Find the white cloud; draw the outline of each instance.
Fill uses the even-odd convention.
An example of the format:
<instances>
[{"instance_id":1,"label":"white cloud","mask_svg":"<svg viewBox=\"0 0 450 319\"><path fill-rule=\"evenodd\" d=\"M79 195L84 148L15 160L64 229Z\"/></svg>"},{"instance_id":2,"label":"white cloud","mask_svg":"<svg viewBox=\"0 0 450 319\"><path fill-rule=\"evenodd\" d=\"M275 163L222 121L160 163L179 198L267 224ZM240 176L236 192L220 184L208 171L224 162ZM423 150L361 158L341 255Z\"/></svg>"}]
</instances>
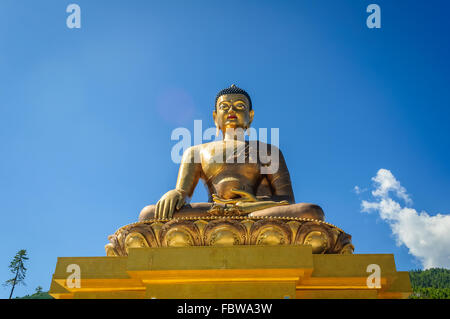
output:
<instances>
[{"instance_id":1,"label":"white cloud","mask_svg":"<svg viewBox=\"0 0 450 319\"><path fill-rule=\"evenodd\" d=\"M412 202L406 190L388 169L380 169L372 179L375 183L375 190L372 191L375 201L370 202L362 200L362 212L378 212L381 218L389 224L396 239L398 245L404 245L409 249L409 253L418 258L421 262L424 268L441 267L450 268L450 214L439 214L431 216L426 212L422 212L418 213L415 209L403 206L397 201L391 198L391 194L403 200L408 204Z\"/></svg>"},{"instance_id":2,"label":"white cloud","mask_svg":"<svg viewBox=\"0 0 450 319\"><path fill-rule=\"evenodd\" d=\"M404 187L400 185L400 182L396 180L392 173L386 169L380 169L375 177L371 179L378 185L376 189L372 191L372 195L376 197L382 197L380 198L388 197L389 192L393 192L396 196L403 199L408 204L412 202Z\"/></svg>"},{"instance_id":3,"label":"white cloud","mask_svg":"<svg viewBox=\"0 0 450 319\"><path fill-rule=\"evenodd\" d=\"M366 188L362 189L358 186L356 185L353 190L356 194L360 194L367 191L367 189Z\"/></svg>"}]
</instances>

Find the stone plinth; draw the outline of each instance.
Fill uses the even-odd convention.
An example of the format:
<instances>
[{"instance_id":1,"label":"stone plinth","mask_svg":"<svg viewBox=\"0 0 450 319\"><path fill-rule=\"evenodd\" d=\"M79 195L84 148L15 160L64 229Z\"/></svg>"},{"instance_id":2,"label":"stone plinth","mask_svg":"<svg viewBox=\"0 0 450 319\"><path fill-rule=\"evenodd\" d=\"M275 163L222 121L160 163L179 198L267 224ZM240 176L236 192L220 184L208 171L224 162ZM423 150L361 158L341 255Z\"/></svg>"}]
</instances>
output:
<instances>
[{"instance_id":1,"label":"stone plinth","mask_svg":"<svg viewBox=\"0 0 450 319\"><path fill-rule=\"evenodd\" d=\"M247 298L376 298L407 298L411 292L409 276L407 272L396 272L393 254L312 254L312 246L296 245L264 246L239 245L227 247L197 246L183 247L128 248L128 256L108 257L59 257L49 292L54 298L135 298L139 299L152 298L164 299L169 298L189 299L200 298L236 299ZM378 264L381 270L381 288L371 288L367 286L367 267L371 264ZM80 268L80 287L68 287L67 278L71 273L67 271L68 265L77 264Z\"/></svg>"}]
</instances>

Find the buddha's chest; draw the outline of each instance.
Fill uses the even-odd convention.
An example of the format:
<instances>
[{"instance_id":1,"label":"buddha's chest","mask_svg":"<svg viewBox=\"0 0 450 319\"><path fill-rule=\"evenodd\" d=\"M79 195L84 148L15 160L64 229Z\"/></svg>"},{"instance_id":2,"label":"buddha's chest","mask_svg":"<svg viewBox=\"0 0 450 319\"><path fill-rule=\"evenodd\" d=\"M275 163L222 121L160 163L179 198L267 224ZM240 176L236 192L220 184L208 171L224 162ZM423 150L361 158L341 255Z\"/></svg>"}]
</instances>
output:
<instances>
[{"instance_id":1,"label":"buddha's chest","mask_svg":"<svg viewBox=\"0 0 450 319\"><path fill-rule=\"evenodd\" d=\"M208 180L219 174L223 174L235 177L242 176L243 178L252 180L258 177L260 173L260 165L257 154L248 143L242 142L232 143L218 142L216 143L212 143L202 150L201 155L202 170Z\"/></svg>"}]
</instances>

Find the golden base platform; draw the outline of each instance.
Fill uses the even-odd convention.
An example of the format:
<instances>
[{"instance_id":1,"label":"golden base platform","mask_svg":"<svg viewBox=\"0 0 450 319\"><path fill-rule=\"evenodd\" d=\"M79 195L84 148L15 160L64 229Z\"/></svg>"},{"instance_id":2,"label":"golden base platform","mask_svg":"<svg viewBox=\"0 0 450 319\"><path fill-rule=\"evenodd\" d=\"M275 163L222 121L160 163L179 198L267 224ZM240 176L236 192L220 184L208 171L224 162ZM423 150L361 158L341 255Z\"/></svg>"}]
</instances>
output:
<instances>
[{"instance_id":1,"label":"golden base platform","mask_svg":"<svg viewBox=\"0 0 450 319\"><path fill-rule=\"evenodd\" d=\"M162 247L220 246L247 245L311 245L314 254L353 254L354 247L351 242L351 236L332 224L319 220L295 217L268 217L218 216L204 216L202 217L188 217L172 219L158 219L148 220L127 225L120 228L112 235L108 237L110 243L105 246L107 256L127 256L129 248Z\"/></svg>"},{"instance_id":2,"label":"golden base platform","mask_svg":"<svg viewBox=\"0 0 450 319\"><path fill-rule=\"evenodd\" d=\"M160 299L253 299L313 298L317 299L332 298L406 298L412 293L408 272L397 272L393 254L313 254L313 247L309 245L283 245L273 246L251 245L236 245L223 247L212 246L127 248L128 256L104 257L59 257L49 292L53 297L60 299L110 299L114 298L131 299L155 298ZM373 263L380 267L381 287L371 289L367 284L368 273L366 268ZM74 286L72 280L73 264L78 265L80 278L79 287Z\"/></svg>"}]
</instances>

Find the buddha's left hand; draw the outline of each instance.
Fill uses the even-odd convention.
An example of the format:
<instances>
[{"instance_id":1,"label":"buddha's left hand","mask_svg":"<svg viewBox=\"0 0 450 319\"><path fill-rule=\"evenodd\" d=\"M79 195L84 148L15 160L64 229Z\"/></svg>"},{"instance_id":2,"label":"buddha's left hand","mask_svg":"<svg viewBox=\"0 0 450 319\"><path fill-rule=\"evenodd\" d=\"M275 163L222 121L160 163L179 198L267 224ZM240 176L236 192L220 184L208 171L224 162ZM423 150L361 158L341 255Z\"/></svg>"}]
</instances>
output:
<instances>
[{"instance_id":1,"label":"buddha's left hand","mask_svg":"<svg viewBox=\"0 0 450 319\"><path fill-rule=\"evenodd\" d=\"M288 201L282 201L278 202L274 201L263 201L259 200L252 194L242 190L233 189L231 192L240 196L241 197L226 200L221 198L214 194L212 195L214 203L226 204L230 204L236 206L244 214L248 214L260 210L272 207L283 205L289 205Z\"/></svg>"}]
</instances>

